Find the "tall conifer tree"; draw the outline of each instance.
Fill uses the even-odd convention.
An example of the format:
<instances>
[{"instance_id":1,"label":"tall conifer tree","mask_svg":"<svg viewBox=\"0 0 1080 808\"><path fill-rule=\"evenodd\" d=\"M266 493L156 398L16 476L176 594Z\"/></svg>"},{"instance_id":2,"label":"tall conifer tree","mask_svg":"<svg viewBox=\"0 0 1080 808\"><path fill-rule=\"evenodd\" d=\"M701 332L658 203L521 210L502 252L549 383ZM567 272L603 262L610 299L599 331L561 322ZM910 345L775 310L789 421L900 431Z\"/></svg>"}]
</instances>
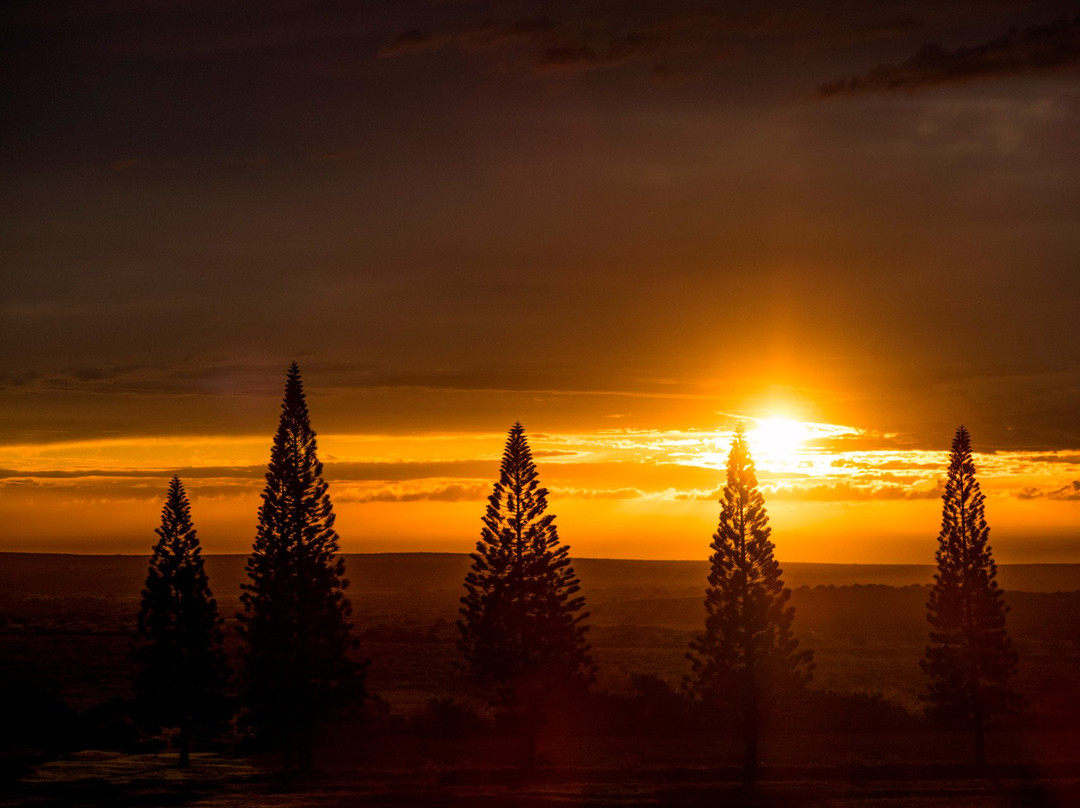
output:
<instances>
[{"instance_id":1,"label":"tall conifer tree","mask_svg":"<svg viewBox=\"0 0 1080 808\"><path fill-rule=\"evenodd\" d=\"M327 485L324 481L298 366L293 362L288 372L279 424L272 447L253 550L246 567L250 582L242 585L243 612L239 616L244 645L244 695L252 723L280 744L287 769L295 758L302 768L311 766L313 726L329 707L346 696L362 696L362 668L350 660L349 652L357 646L351 632L351 605L346 596L345 561L339 554L339 540Z\"/></svg>"},{"instance_id":2,"label":"tall conifer tree","mask_svg":"<svg viewBox=\"0 0 1080 808\"><path fill-rule=\"evenodd\" d=\"M586 684L595 672L585 637L587 614L567 546L559 542L553 515L547 513L547 490L541 487L522 424L516 422L509 431L498 478L490 495L476 552L471 554L472 566L465 580L466 595L462 599L459 647L473 676L497 690L503 701L520 703L555 686Z\"/></svg>"},{"instance_id":3,"label":"tall conifer tree","mask_svg":"<svg viewBox=\"0 0 1080 808\"><path fill-rule=\"evenodd\" d=\"M1012 708L1017 698L1007 684L1017 667L1017 657L1005 628L1007 607L996 581L997 570L988 541L989 531L984 512L984 498L976 479L969 432L960 425L952 443L946 487L943 496L942 526L936 555L937 569L927 608L931 626L930 643L920 664L930 679L927 698L934 714L967 721L973 729L976 763L985 764L985 723L992 714Z\"/></svg>"},{"instance_id":4,"label":"tall conifer tree","mask_svg":"<svg viewBox=\"0 0 1080 808\"><path fill-rule=\"evenodd\" d=\"M744 773L748 780L755 780L758 763L758 740L762 715L768 697L801 685L811 679L813 651L801 650L791 630L795 610L788 605L791 591L784 586L775 554L763 496L760 491L743 424L737 425L727 462L726 483L722 491L719 524L711 544L712 554L705 601L706 613L705 633L691 643L689 684L694 695L706 703L734 711L740 717L745 747Z\"/></svg>"},{"instance_id":5,"label":"tall conifer tree","mask_svg":"<svg viewBox=\"0 0 1080 808\"><path fill-rule=\"evenodd\" d=\"M170 483L150 561L138 619L134 654L138 669L136 687L147 716L157 725L179 728L179 765L188 766L192 733L202 729L209 729L224 717L224 690L227 674L220 617L208 583L198 538L191 519L189 502L179 477L174 476Z\"/></svg>"}]
</instances>

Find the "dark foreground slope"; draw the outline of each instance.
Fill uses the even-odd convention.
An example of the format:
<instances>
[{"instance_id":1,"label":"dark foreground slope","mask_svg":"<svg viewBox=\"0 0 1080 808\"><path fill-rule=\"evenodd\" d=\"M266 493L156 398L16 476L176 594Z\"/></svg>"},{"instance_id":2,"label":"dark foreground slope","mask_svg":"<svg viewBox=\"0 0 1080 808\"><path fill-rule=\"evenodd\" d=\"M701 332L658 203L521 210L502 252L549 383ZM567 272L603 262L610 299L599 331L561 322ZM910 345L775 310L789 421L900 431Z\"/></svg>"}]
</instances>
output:
<instances>
[{"instance_id":1,"label":"dark foreground slope","mask_svg":"<svg viewBox=\"0 0 1080 808\"><path fill-rule=\"evenodd\" d=\"M0 552L0 594L15 597L91 597L115 599L137 597L146 574L147 557L135 555L97 555ZM374 554L344 554L355 589L365 592L441 591L457 595L470 561L466 554L438 553L378 553ZM573 562L588 592L637 590L647 592L696 594L703 586L708 567L707 561L668 561L582 558ZM805 586L872 584L891 586L926 585L932 583L933 565L830 564L783 562L785 584L794 589ZM1080 590L1080 564L1008 564L999 566L999 584L1007 591L1051 592ZM206 555L206 564L215 591L223 600L237 599L246 561L246 555Z\"/></svg>"},{"instance_id":2,"label":"dark foreground slope","mask_svg":"<svg viewBox=\"0 0 1080 808\"><path fill-rule=\"evenodd\" d=\"M147 562L144 557L1 553L0 558L0 682L24 677L52 683L66 702L80 709L129 692L128 640L133 627ZM920 566L809 564L785 564L785 579L794 590L797 634L816 654L815 687L879 693L913 710L923 683L917 663L926 641L925 602L933 568ZM355 624L371 662L370 686L393 707L409 708L459 687L455 623L468 556L453 554L400 554L346 555ZM657 675L677 686L686 670L685 650L703 622L704 562L579 559L576 564L588 602L594 655L600 665L599 684L609 690L626 690L635 674ZM1022 655L1019 686L1037 709L1056 710L1073 697L1080 681L1080 565L1004 565L999 575L1010 607L1009 627ZM210 583L229 624L229 645L236 646L232 626L244 573L244 556L208 556Z\"/></svg>"},{"instance_id":3,"label":"dark foreground slope","mask_svg":"<svg viewBox=\"0 0 1080 808\"><path fill-rule=\"evenodd\" d=\"M527 772L517 769L464 769L428 764L419 769L325 768L304 777L283 778L261 760L196 753L191 769L179 772L165 756L86 752L40 766L33 774L0 793L0 807L68 808L73 805L118 808L167 805L230 808L269 806L280 808L539 808L547 806L601 808L617 806L763 808L900 808L1070 808L1080 803L1080 780L1075 766L1044 768L1013 764L998 767L990 777L966 767L949 765L772 767L754 790L743 789L737 768L668 768L642 765L595 768L547 766Z\"/></svg>"},{"instance_id":4,"label":"dark foreground slope","mask_svg":"<svg viewBox=\"0 0 1080 808\"><path fill-rule=\"evenodd\" d=\"M173 770L170 757L87 751L46 763L0 793L0 805L336 805L483 806L600 805L1061 806L1076 804L1080 762L1080 565L1003 567L1011 631L1022 657L1018 686L1028 698L1027 716L994 730L989 747L995 769L990 779L967 768L968 739L913 719L923 682L917 663L926 641L925 603L932 570L928 567L786 564L800 639L817 653L809 722L790 715L763 738L764 783L753 797L740 790L738 738L697 724L689 731L671 719L680 706L663 684L677 688L686 670L685 652L703 620L704 563L583 559L576 562L592 614L590 637L599 667L598 690L614 694L595 703L593 717L551 716L539 741L540 767L522 773L520 739L488 727L463 732L456 706L466 702L455 648L457 609L468 557L448 554L347 555L355 620L363 655L371 660L368 688L384 702L379 725L342 725L320 751L320 772L305 781L283 781L274 772L275 761L206 752L188 774ZM130 641L146 566L142 557L0 554L0 732L16 742L7 771L30 772L30 764L84 746L50 747L65 722L95 747L131 750L123 703L131 694ZM236 658L235 616L245 560L240 556L209 556L206 568L228 624L229 651ZM20 757L19 743L37 751Z\"/></svg>"}]
</instances>

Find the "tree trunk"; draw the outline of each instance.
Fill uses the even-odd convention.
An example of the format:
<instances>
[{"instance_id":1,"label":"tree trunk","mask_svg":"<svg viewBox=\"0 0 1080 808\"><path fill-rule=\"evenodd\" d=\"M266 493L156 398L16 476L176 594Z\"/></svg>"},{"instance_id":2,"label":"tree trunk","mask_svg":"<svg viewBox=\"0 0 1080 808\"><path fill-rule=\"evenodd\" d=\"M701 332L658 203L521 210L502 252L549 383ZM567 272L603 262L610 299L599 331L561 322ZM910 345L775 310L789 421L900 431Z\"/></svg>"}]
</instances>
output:
<instances>
[{"instance_id":1,"label":"tree trunk","mask_svg":"<svg viewBox=\"0 0 1080 808\"><path fill-rule=\"evenodd\" d=\"M744 739L745 755L743 773L744 784L751 786L757 782L759 753L758 748L758 725L756 705L751 703L747 707L744 728Z\"/></svg>"},{"instance_id":2,"label":"tree trunk","mask_svg":"<svg viewBox=\"0 0 1080 808\"><path fill-rule=\"evenodd\" d=\"M182 768L190 766L190 734L189 721L185 720L181 722L179 737L179 759L178 766Z\"/></svg>"},{"instance_id":3,"label":"tree trunk","mask_svg":"<svg viewBox=\"0 0 1080 808\"><path fill-rule=\"evenodd\" d=\"M984 721L980 705L977 702L973 717L975 764L981 768L986 766L985 745L985 730Z\"/></svg>"},{"instance_id":4,"label":"tree trunk","mask_svg":"<svg viewBox=\"0 0 1080 808\"><path fill-rule=\"evenodd\" d=\"M974 732L974 748L976 765L981 768L985 766L985 720L983 710L981 689L977 670L973 661L972 666L971 686L972 692L972 721ZM976 659L974 651L969 642L967 651L972 660Z\"/></svg>"},{"instance_id":5,"label":"tree trunk","mask_svg":"<svg viewBox=\"0 0 1080 808\"><path fill-rule=\"evenodd\" d=\"M527 732L526 765L527 770L531 771L535 769L536 763L537 738L538 730L535 721L529 720L526 732Z\"/></svg>"},{"instance_id":6,"label":"tree trunk","mask_svg":"<svg viewBox=\"0 0 1080 808\"><path fill-rule=\"evenodd\" d=\"M744 718L743 727L745 756L744 760L743 775L744 784L751 786L756 782L758 774L759 695L755 668L751 663L745 671L744 710ZM748 648L748 658L751 653Z\"/></svg>"},{"instance_id":7,"label":"tree trunk","mask_svg":"<svg viewBox=\"0 0 1080 808\"><path fill-rule=\"evenodd\" d=\"M300 771L309 772L313 769L314 760L313 747L313 734L312 727L309 725L303 727L299 734L298 741L299 750L298 753L298 762Z\"/></svg>"},{"instance_id":8,"label":"tree trunk","mask_svg":"<svg viewBox=\"0 0 1080 808\"><path fill-rule=\"evenodd\" d=\"M294 752L294 742L290 733L287 733L283 739L282 749L283 753L283 771L287 773L292 770L293 766Z\"/></svg>"}]
</instances>

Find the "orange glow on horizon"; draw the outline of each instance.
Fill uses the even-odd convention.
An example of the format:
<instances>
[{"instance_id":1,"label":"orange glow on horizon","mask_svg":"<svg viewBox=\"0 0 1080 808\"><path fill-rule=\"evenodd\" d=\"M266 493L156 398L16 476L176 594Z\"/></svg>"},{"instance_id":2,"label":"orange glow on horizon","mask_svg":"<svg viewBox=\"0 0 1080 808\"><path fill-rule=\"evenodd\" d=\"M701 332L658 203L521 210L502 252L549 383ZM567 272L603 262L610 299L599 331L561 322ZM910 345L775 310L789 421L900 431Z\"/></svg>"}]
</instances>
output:
<instances>
[{"instance_id":1,"label":"orange glow on horizon","mask_svg":"<svg viewBox=\"0 0 1080 808\"><path fill-rule=\"evenodd\" d=\"M714 524L735 419L744 419L781 559L906 564L932 561L946 452L907 448L882 433L773 415L768 417L730 416L732 424L721 430L613 428L569 433L530 432L529 440L561 534L578 556L693 558L703 554ZM192 501L193 515L207 552L246 552L250 546L269 449L269 436L204 436L104 440L0 447L0 550L87 552L145 552L149 548L168 478L179 470ZM471 551L506 436L499 432L410 434L320 434L319 445L345 552ZM1072 481L1080 478L1080 458L1073 453L1016 451L975 456L997 550L1003 560L1080 560L1075 535L1080 498Z\"/></svg>"}]
</instances>

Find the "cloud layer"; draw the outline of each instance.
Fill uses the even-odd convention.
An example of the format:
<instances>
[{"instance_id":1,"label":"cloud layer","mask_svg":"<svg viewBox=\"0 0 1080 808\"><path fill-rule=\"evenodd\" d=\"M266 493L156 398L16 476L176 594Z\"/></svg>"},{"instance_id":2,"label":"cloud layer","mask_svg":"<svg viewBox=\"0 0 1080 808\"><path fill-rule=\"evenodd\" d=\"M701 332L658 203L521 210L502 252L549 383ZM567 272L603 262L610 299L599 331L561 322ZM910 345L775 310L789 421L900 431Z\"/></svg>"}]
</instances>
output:
<instances>
[{"instance_id":1,"label":"cloud layer","mask_svg":"<svg viewBox=\"0 0 1080 808\"><path fill-rule=\"evenodd\" d=\"M818 95L823 98L870 93L910 92L939 85L1074 68L1080 64L1080 16L1020 30L1012 29L992 40L974 46L946 49L935 43L926 44L904 62L889 64L882 64L863 73L825 83L818 87Z\"/></svg>"}]
</instances>

